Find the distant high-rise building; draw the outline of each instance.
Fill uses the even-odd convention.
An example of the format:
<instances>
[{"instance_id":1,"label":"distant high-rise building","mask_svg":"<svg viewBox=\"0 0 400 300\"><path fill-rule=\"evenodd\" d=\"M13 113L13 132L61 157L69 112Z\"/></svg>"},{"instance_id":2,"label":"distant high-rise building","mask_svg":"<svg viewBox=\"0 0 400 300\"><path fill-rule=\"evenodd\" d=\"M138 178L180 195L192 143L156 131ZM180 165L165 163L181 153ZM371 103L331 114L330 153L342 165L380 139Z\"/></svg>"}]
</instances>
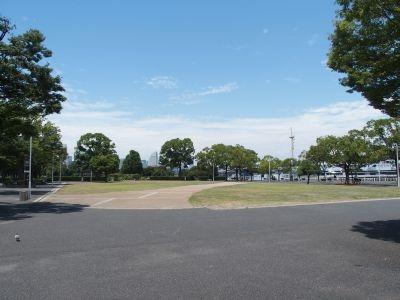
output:
<instances>
[{"instance_id":1,"label":"distant high-rise building","mask_svg":"<svg viewBox=\"0 0 400 300\"><path fill-rule=\"evenodd\" d=\"M65 161L65 165L67 166L68 169L70 167L73 161L72 156L68 155Z\"/></svg>"},{"instance_id":2,"label":"distant high-rise building","mask_svg":"<svg viewBox=\"0 0 400 300\"><path fill-rule=\"evenodd\" d=\"M148 161L148 166L153 167L159 166L159 156L158 152L153 152L150 157Z\"/></svg>"},{"instance_id":3,"label":"distant high-rise building","mask_svg":"<svg viewBox=\"0 0 400 300\"><path fill-rule=\"evenodd\" d=\"M148 161L146 160L141 160L143 168L147 168L148 166Z\"/></svg>"},{"instance_id":4,"label":"distant high-rise building","mask_svg":"<svg viewBox=\"0 0 400 300\"><path fill-rule=\"evenodd\" d=\"M124 158L120 158L119 165L119 169L121 169L124 161L125 159Z\"/></svg>"}]
</instances>

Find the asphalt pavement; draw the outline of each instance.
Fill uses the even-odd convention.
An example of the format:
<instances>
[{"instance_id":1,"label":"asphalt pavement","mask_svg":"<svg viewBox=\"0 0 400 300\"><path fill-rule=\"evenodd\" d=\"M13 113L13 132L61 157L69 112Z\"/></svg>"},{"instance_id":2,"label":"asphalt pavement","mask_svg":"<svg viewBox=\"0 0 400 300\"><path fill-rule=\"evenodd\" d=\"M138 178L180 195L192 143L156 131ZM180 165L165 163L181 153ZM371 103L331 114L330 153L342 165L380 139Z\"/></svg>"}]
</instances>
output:
<instances>
[{"instance_id":1,"label":"asphalt pavement","mask_svg":"<svg viewBox=\"0 0 400 300\"><path fill-rule=\"evenodd\" d=\"M249 299L400 299L400 200L384 201L289 207L215 211L206 209L166 210L113 210L91 209L81 205L45 203L0 204L0 299L196 299L200 298ZM19 234L22 241L16 242L14 234Z\"/></svg>"},{"instance_id":2,"label":"asphalt pavement","mask_svg":"<svg viewBox=\"0 0 400 300\"><path fill-rule=\"evenodd\" d=\"M28 191L28 188L10 188L0 187L0 205L3 203L19 203L19 195L20 191ZM32 202L37 199L45 195L50 192L54 189L59 187L62 185L58 185L54 184L56 185L48 185L38 186L31 189L31 199L27 202Z\"/></svg>"}]
</instances>

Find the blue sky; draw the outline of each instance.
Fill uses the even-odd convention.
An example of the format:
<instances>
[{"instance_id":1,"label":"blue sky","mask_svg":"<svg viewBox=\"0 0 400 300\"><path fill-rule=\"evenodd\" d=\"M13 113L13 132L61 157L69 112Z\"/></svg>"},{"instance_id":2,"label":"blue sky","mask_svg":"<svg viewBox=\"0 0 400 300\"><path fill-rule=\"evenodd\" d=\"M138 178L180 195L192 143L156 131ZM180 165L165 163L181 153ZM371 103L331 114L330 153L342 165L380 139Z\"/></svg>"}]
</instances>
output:
<instances>
[{"instance_id":1,"label":"blue sky","mask_svg":"<svg viewBox=\"0 0 400 300\"><path fill-rule=\"evenodd\" d=\"M153 150L158 149L166 138L187 136L193 138L198 149L214 142L239 143L256 149L261 156L270 153L283 157L289 153L287 133L292 125L297 135L297 152L308 146L317 136L331 133L340 134L380 114L366 105L359 94L349 94L338 82L339 75L327 69L325 63L329 45L328 35L332 32L335 6L332 0L284 1L65 1L18 1L2 0L1 14L10 18L17 26L17 32L32 28L40 29L47 36L46 44L54 53L51 63L56 73L62 76L69 100L60 116L51 117L62 129L64 138L71 152L78 136L87 131L103 131L115 140L119 154L123 156L131 148L138 149L145 159Z\"/></svg>"}]
</instances>

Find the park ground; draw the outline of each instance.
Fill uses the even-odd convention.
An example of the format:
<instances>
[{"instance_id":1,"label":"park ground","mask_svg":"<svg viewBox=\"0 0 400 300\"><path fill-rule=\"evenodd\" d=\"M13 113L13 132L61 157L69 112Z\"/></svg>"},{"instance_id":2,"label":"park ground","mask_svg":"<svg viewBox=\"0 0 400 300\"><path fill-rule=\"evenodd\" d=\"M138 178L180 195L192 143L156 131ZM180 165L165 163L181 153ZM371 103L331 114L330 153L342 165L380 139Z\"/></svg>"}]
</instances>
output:
<instances>
[{"instance_id":1,"label":"park ground","mask_svg":"<svg viewBox=\"0 0 400 300\"><path fill-rule=\"evenodd\" d=\"M390 198L400 198L400 192L396 187L374 186L363 186L359 185L353 186L326 184L272 183L253 183L219 182L214 183L195 181L128 181L115 183L75 183L64 187L44 200L56 203L64 203L84 205L95 208L132 209L174 209L200 207L206 207L214 209L222 209L268 206L325 203L340 201L347 201Z\"/></svg>"},{"instance_id":2,"label":"park ground","mask_svg":"<svg viewBox=\"0 0 400 300\"><path fill-rule=\"evenodd\" d=\"M369 199L396 198L400 198L400 191L397 187L385 186L347 185L325 184L316 184L280 183L249 183L241 185L220 187L211 189L203 190L191 196L190 203L195 206L206 207L232 208L266 206L321 203L340 201L347 201Z\"/></svg>"},{"instance_id":3,"label":"park ground","mask_svg":"<svg viewBox=\"0 0 400 300\"><path fill-rule=\"evenodd\" d=\"M110 183L98 182L93 183L89 182L75 182L72 184L67 185L59 191L60 194L67 195L72 195L93 194L100 193L121 192L136 191L158 189L163 188L203 184L207 184L207 181L183 181L161 180L159 181L155 180L141 181L123 181Z\"/></svg>"}]
</instances>

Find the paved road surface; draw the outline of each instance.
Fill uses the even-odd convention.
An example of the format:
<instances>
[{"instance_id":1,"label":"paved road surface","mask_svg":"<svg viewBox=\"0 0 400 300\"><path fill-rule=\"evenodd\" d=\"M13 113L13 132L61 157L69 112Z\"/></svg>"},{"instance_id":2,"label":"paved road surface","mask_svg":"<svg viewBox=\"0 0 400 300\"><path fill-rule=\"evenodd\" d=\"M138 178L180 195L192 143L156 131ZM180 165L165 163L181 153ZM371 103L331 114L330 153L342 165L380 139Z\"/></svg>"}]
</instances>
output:
<instances>
[{"instance_id":1,"label":"paved road surface","mask_svg":"<svg viewBox=\"0 0 400 300\"><path fill-rule=\"evenodd\" d=\"M18 203L19 201L19 192L22 191L26 191L29 189L25 188L8 188L0 187L0 204L5 202L10 203ZM60 187L60 185L56 185L52 186L49 185L45 186L40 186L33 188L31 193L32 197L29 201L33 201L44 195L48 193L54 189Z\"/></svg>"},{"instance_id":2,"label":"paved road surface","mask_svg":"<svg viewBox=\"0 0 400 300\"><path fill-rule=\"evenodd\" d=\"M99 299L214 298L237 299L261 298L278 299L400 299L400 201L381 201L375 202L221 211L202 209L170 210L103 210L87 209L81 205L26 204L0 208L0 299ZM20 233L22 240L19 244L14 239L14 233Z\"/></svg>"}]
</instances>

